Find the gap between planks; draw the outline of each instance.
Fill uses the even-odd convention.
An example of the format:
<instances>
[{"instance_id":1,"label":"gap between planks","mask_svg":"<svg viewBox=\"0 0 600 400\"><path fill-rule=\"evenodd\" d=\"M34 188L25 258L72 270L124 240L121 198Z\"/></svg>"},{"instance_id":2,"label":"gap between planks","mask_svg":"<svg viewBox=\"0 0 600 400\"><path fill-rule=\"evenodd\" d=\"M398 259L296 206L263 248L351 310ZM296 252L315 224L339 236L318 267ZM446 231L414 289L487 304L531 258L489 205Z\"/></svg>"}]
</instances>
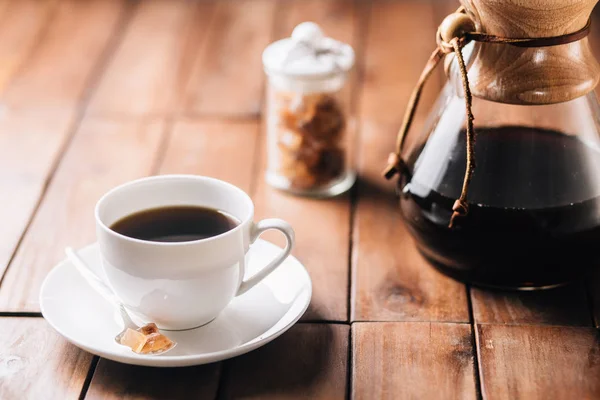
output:
<instances>
[{"instance_id":1,"label":"gap between planks","mask_svg":"<svg viewBox=\"0 0 600 400\"><path fill-rule=\"evenodd\" d=\"M564 328L592 328L592 326L555 325L547 324L542 325L538 324L505 323L501 324L489 322L484 323L480 322L473 324L462 321L446 321L426 320L410 321L371 320L356 320L351 322L347 321L329 320L319 320L303 319L296 322L296 324L306 324L341 325L352 326L357 323L364 324L393 323L401 324L404 323L433 323L440 324L463 325L479 326L496 325L511 327L537 327L541 326L545 327ZM0 317L19 318L19 317L32 318L43 318L42 312L0 312ZM600 330L600 327L594 327L599 330Z\"/></svg>"},{"instance_id":2,"label":"gap between planks","mask_svg":"<svg viewBox=\"0 0 600 400\"><path fill-rule=\"evenodd\" d=\"M371 2L363 3L359 0L354 0L353 5L361 14L354 37L356 58L356 64L354 68L354 78L355 80L350 101L350 108L355 116L355 123L357 127L354 133L352 148L355 148L354 159L355 167L358 168L358 161L360 158L361 144L362 120L362 115L358 112L361 97L363 93L366 64L366 49L368 40L371 12ZM350 191L350 196L348 248L348 280L347 295L348 299L347 312L347 319L352 324L352 311L355 298L354 287L353 282L356 277L355 269L357 253L355 249L356 216L357 212L359 191L358 178ZM351 378L348 381L348 396L351 396ZM353 375L349 372L350 377Z\"/></svg>"},{"instance_id":3,"label":"gap between planks","mask_svg":"<svg viewBox=\"0 0 600 400\"><path fill-rule=\"evenodd\" d=\"M478 399L482 399L482 383L480 370L481 368L479 345L478 337L476 331L476 325L473 310L473 301L471 295L471 285L466 283L465 287L469 317L469 323L471 327L471 340L473 351L474 362L473 363L473 371L475 386L475 394Z\"/></svg>"},{"instance_id":4,"label":"gap between planks","mask_svg":"<svg viewBox=\"0 0 600 400\"><path fill-rule=\"evenodd\" d=\"M91 362L79 396L79 400L84 400L88 392L95 372L99 362L100 358L99 356L94 355Z\"/></svg>"}]
</instances>

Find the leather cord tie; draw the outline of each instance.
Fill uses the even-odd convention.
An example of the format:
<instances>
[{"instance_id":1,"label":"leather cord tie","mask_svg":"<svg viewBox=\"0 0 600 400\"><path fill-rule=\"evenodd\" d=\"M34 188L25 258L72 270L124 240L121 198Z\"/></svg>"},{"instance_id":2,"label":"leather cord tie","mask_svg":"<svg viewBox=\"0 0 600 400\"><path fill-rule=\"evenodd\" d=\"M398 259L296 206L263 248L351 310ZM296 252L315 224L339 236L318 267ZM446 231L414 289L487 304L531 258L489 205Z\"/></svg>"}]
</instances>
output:
<instances>
[{"instance_id":1,"label":"leather cord tie","mask_svg":"<svg viewBox=\"0 0 600 400\"><path fill-rule=\"evenodd\" d=\"M475 167L475 156L474 152L475 132L473 127L472 98L470 90L467 71L461 49L471 41L505 44L520 47L541 47L561 45L580 40L589 35L591 20L581 29L575 32L553 37L535 38L508 38L476 32L475 22L466 14L464 7L460 7L456 12L447 16L438 28L436 35L437 47L430 56L424 68L410 97L396 141L396 151L390 154L388 158L388 165L383 174L386 179L391 179L395 174L405 175L410 173L410 169L401 156L407 132L412 124L418 103L425 83L436 67L446 54L455 53L460 72L465 100L466 122L466 132L467 162L461 194L452 207L453 213L450 219L449 228L453 227L457 218L468 215L469 207L467 201L468 189Z\"/></svg>"}]
</instances>

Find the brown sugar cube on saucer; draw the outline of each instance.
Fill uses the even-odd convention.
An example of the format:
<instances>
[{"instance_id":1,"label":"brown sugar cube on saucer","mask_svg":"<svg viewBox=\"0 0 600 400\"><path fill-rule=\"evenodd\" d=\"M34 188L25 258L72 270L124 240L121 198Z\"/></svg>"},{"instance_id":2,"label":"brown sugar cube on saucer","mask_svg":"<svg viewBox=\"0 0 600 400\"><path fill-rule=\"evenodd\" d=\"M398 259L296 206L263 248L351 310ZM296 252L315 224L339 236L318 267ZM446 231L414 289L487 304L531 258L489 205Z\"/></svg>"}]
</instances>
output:
<instances>
[{"instance_id":1,"label":"brown sugar cube on saucer","mask_svg":"<svg viewBox=\"0 0 600 400\"><path fill-rule=\"evenodd\" d=\"M141 351L141 353L146 354L160 352L167 350L173 346L173 342L169 338L164 335L160 333L156 332L146 336L146 342Z\"/></svg>"},{"instance_id":2,"label":"brown sugar cube on saucer","mask_svg":"<svg viewBox=\"0 0 600 400\"><path fill-rule=\"evenodd\" d=\"M143 348L146 343L147 339L145 334L132 329L128 328L121 338L121 344L125 346L129 347L136 353L141 353Z\"/></svg>"},{"instance_id":3,"label":"brown sugar cube on saucer","mask_svg":"<svg viewBox=\"0 0 600 400\"><path fill-rule=\"evenodd\" d=\"M150 335L154 333L159 333L159 330L155 323L149 323L148 324L138 329L138 331L144 334L145 335Z\"/></svg>"},{"instance_id":4,"label":"brown sugar cube on saucer","mask_svg":"<svg viewBox=\"0 0 600 400\"><path fill-rule=\"evenodd\" d=\"M136 330L128 328L121 338L120 342L121 344L131 348L135 353L142 354L148 354L165 351L174 346L173 342L167 337L161 334L154 323L150 323Z\"/></svg>"}]
</instances>

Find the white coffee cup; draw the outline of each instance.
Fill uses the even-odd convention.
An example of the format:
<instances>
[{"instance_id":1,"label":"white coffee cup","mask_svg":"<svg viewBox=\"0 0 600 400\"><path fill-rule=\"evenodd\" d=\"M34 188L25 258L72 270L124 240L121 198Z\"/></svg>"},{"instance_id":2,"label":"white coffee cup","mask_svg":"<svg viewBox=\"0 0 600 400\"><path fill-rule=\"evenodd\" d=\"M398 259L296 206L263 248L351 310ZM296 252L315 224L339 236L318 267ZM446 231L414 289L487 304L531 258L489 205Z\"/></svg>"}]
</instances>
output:
<instances>
[{"instance_id":1,"label":"white coffee cup","mask_svg":"<svg viewBox=\"0 0 600 400\"><path fill-rule=\"evenodd\" d=\"M223 181L207 177L188 175L166 175L140 179L119 186L106 193L97 203L95 213L97 236L102 258L104 271L110 286L129 311L145 322L153 322L163 329L179 330L197 327L212 321L235 296L241 295L257 284L281 264L289 254L294 243L294 231L288 223L279 219L266 219L257 223L253 222L254 206L249 196L239 188ZM202 240L170 243L141 240L125 236L110 229L111 225L124 217L139 211L153 208L178 205L187 205L207 207L223 211L239 220L241 224L222 234ZM255 274L244 280L250 245L267 229L277 229L285 235L287 243L281 254Z\"/></svg>"}]
</instances>

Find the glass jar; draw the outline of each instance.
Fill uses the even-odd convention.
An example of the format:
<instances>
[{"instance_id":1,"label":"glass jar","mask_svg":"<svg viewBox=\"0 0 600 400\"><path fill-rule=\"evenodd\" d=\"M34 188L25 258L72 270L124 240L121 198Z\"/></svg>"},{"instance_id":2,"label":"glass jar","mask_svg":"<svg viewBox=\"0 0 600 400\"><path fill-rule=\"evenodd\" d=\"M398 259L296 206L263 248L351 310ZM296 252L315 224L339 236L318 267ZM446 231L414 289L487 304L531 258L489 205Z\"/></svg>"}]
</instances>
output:
<instances>
[{"instance_id":1,"label":"glass jar","mask_svg":"<svg viewBox=\"0 0 600 400\"><path fill-rule=\"evenodd\" d=\"M295 28L292 37L271 44L265 51L263 59L267 76L266 132L267 140L267 159L266 181L273 187L296 194L320 197L334 196L347 191L354 183L356 176L353 165L353 124L349 111L350 95L348 87L348 73L353 64L354 54L350 47L329 38L324 38L317 25L310 23L304 23Z\"/></svg>"}]
</instances>

